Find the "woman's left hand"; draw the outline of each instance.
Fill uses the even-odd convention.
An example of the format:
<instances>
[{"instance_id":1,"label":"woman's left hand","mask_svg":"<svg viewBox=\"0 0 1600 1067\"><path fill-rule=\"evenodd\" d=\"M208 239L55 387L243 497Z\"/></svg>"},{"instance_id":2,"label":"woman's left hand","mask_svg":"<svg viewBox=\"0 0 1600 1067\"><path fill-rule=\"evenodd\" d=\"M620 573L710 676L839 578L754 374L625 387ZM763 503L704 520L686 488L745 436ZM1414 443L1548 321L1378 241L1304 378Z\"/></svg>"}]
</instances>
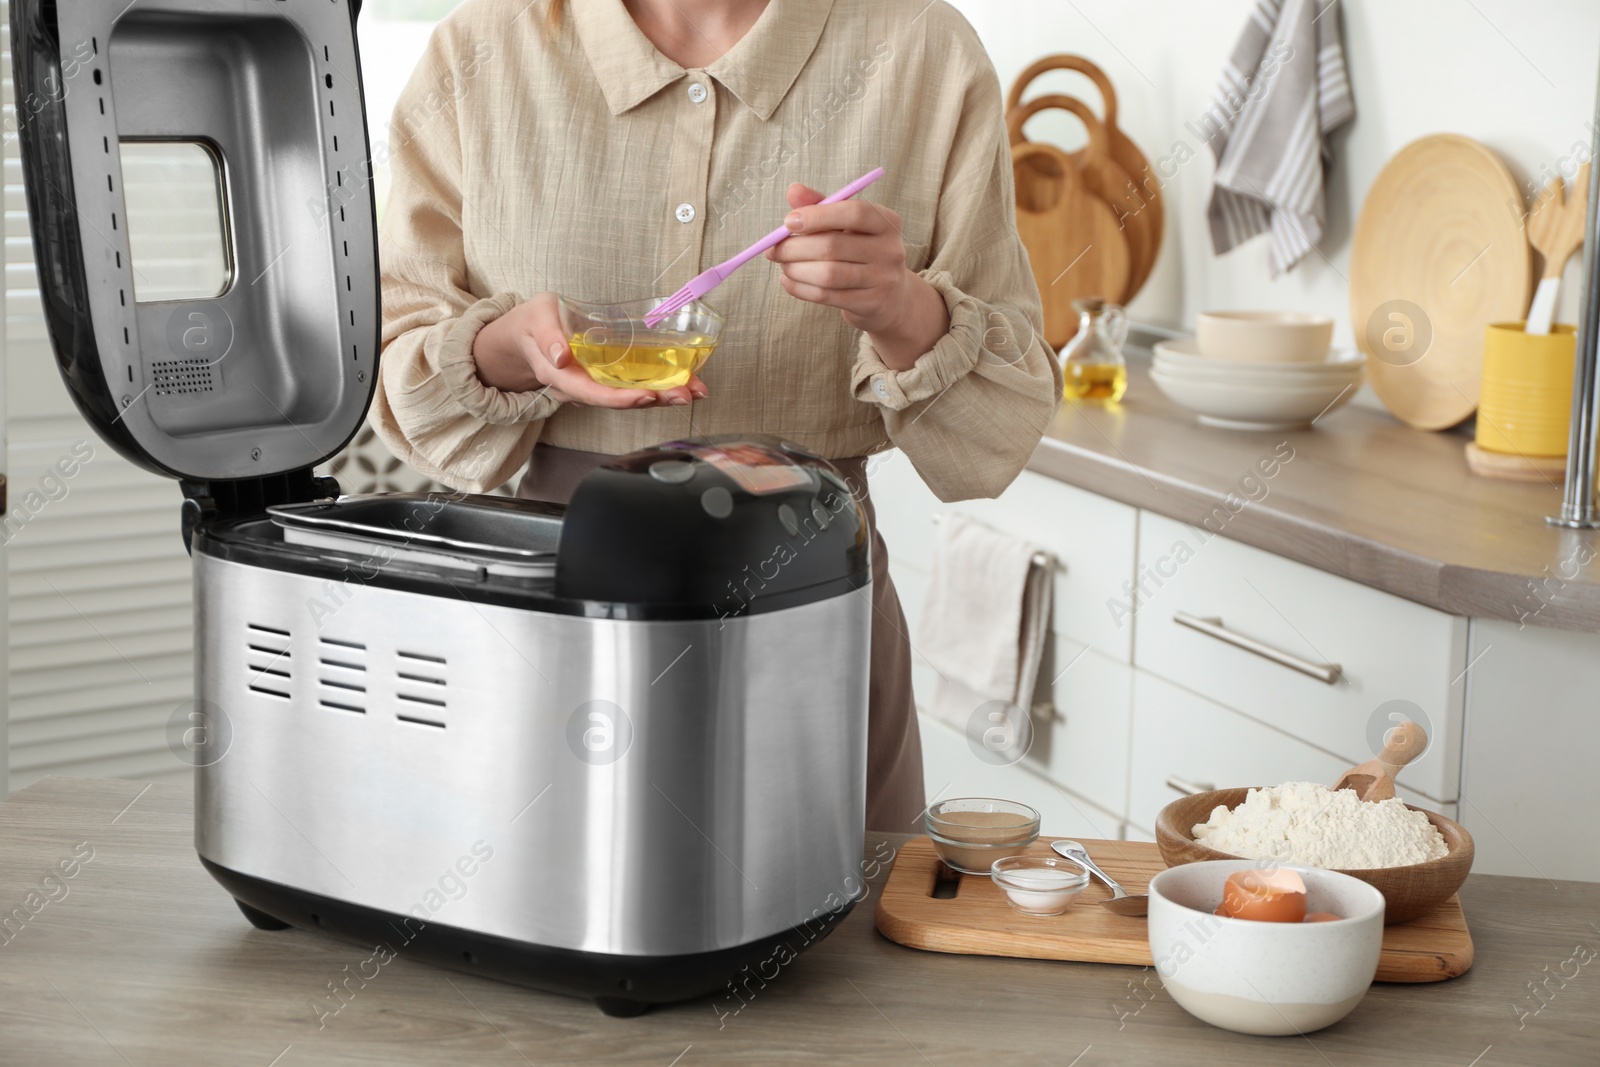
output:
<instances>
[{"instance_id":1,"label":"woman's left hand","mask_svg":"<svg viewBox=\"0 0 1600 1067\"><path fill-rule=\"evenodd\" d=\"M909 367L950 329L944 298L931 285L908 268L900 217L889 209L858 198L834 204L822 205L823 194L797 183L789 188L786 196L792 209L784 224L795 234L766 252L767 258L782 266L781 285L795 298L840 309L846 323L869 334L885 363L898 370Z\"/></svg>"}]
</instances>

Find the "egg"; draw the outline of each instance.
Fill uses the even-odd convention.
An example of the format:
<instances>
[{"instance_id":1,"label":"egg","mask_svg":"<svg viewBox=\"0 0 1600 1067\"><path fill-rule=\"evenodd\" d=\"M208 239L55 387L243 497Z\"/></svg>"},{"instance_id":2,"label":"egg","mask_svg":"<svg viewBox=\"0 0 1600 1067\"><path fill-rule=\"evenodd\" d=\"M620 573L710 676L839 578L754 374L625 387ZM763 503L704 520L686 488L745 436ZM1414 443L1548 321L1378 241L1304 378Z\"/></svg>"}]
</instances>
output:
<instances>
[{"instance_id":1,"label":"egg","mask_svg":"<svg viewBox=\"0 0 1600 1067\"><path fill-rule=\"evenodd\" d=\"M1341 917L1333 913L1327 912L1308 912L1304 917L1303 921L1308 923L1317 922L1340 921Z\"/></svg>"},{"instance_id":2,"label":"egg","mask_svg":"<svg viewBox=\"0 0 1600 1067\"><path fill-rule=\"evenodd\" d=\"M1305 920L1307 913L1307 895L1304 881L1296 871L1285 869L1251 869L1230 874L1225 884L1222 911L1230 917L1258 921L1297 923Z\"/></svg>"}]
</instances>

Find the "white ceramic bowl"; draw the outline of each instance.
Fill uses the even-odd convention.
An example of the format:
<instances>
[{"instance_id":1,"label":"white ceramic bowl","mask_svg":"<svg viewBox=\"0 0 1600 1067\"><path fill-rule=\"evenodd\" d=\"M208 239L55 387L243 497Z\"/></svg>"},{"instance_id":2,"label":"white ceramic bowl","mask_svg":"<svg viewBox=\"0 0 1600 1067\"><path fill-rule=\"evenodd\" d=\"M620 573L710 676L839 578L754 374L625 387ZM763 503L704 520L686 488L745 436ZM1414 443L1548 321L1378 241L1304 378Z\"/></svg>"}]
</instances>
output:
<instances>
[{"instance_id":1,"label":"white ceramic bowl","mask_svg":"<svg viewBox=\"0 0 1600 1067\"><path fill-rule=\"evenodd\" d=\"M1333 871L1294 866L1307 884L1309 911L1329 911L1343 918L1319 923L1279 923L1223 918L1212 914L1222 899L1225 881L1232 872L1263 866L1259 860L1228 860L1191 863L1161 871L1149 883L1148 935L1153 959L1166 991L1189 1013L1217 1027L1244 1033L1266 1035L1303 1034L1329 1026L1348 1015L1362 999L1376 974L1384 931L1384 897L1377 889L1359 879Z\"/></svg>"},{"instance_id":2,"label":"white ceramic bowl","mask_svg":"<svg viewBox=\"0 0 1600 1067\"><path fill-rule=\"evenodd\" d=\"M1331 342L1333 323L1331 318L1307 313L1276 311L1220 311L1200 314L1197 319L1197 338L1200 351L1208 357L1265 363L1315 361L1324 358Z\"/></svg>"},{"instance_id":3,"label":"white ceramic bowl","mask_svg":"<svg viewBox=\"0 0 1600 1067\"><path fill-rule=\"evenodd\" d=\"M1296 375L1266 375L1255 373L1247 368L1263 365L1236 364L1228 368L1211 369L1194 367L1157 358L1152 365L1152 370L1169 377L1202 382L1213 382L1251 387L1304 387L1337 383L1360 382L1364 376L1363 364L1359 362L1331 366L1306 364L1308 372ZM1237 371L1234 367L1245 368Z\"/></svg>"},{"instance_id":4,"label":"white ceramic bowl","mask_svg":"<svg viewBox=\"0 0 1600 1067\"><path fill-rule=\"evenodd\" d=\"M1314 420L1343 406L1355 395L1359 384L1359 373L1352 379L1298 384L1255 383L1249 384L1180 377L1155 369L1150 376L1157 387L1174 402L1195 412L1201 424L1227 429L1258 430L1287 430L1308 428Z\"/></svg>"},{"instance_id":5,"label":"white ceramic bowl","mask_svg":"<svg viewBox=\"0 0 1600 1067\"><path fill-rule=\"evenodd\" d=\"M1201 355L1195 341L1191 339L1156 342L1152 347L1155 367L1167 371L1185 371L1212 376L1224 376L1234 380L1300 382L1313 378L1333 377L1358 371L1365 366L1366 356L1357 349L1328 349L1323 360L1293 363L1266 363L1214 358Z\"/></svg>"}]
</instances>

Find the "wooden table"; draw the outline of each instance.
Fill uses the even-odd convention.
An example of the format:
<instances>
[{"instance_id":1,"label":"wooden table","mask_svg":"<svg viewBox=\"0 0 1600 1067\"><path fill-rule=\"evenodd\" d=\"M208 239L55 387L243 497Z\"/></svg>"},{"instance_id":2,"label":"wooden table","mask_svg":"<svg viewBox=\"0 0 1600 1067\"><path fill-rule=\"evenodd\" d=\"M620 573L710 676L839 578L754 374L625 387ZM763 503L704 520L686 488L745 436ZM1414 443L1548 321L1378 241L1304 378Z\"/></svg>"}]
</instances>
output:
<instances>
[{"instance_id":1,"label":"wooden table","mask_svg":"<svg viewBox=\"0 0 1600 1067\"><path fill-rule=\"evenodd\" d=\"M202 870L192 849L191 797L186 789L122 781L53 778L33 784L0 804L0 909L38 909L0 932L0 1064L295 1066L306 1064L618 1064L693 1067L702 1064L1027 1064L1342 1065L1360 1063L1485 1067L1595 1063L1600 1056L1600 884L1473 876L1462 893L1477 944L1477 963L1465 978L1428 986L1377 986L1342 1023L1306 1038L1253 1038L1213 1029L1178 1009L1146 968L923 954L887 942L872 929L873 894L834 934L743 1001L722 996L657 1010L633 1020L605 1018L588 1003L431 968L398 956L320 1028L310 1001L372 953L303 931L260 932L247 925L225 893ZM905 838L871 834L867 854ZM1549 980L1540 1011L1527 983ZM57 865L93 853L63 881ZM54 900L38 905L50 874Z\"/></svg>"},{"instance_id":2,"label":"wooden table","mask_svg":"<svg viewBox=\"0 0 1600 1067\"><path fill-rule=\"evenodd\" d=\"M1089 491L1198 526L1231 493L1246 496L1239 483L1282 441L1294 446L1294 457L1269 484L1270 492L1229 519L1227 537L1457 615L1519 620L1521 613L1534 614L1537 626L1600 632L1600 568L1585 564L1600 554L1600 532L1554 528L1543 520L1561 509L1562 479L1532 483L1491 480L1470 474L1462 451L1469 437L1459 432L1429 433L1405 426L1384 412L1351 405L1330 414L1308 431L1245 432L1206 428L1156 389L1146 356L1130 354L1128 395L1116 410L1063 404L1030 461L1030 469ZM1554 576L1569 580L1546 587L1556 596L1534 597L1527 584Z\"/></svg>"}]
</instances>

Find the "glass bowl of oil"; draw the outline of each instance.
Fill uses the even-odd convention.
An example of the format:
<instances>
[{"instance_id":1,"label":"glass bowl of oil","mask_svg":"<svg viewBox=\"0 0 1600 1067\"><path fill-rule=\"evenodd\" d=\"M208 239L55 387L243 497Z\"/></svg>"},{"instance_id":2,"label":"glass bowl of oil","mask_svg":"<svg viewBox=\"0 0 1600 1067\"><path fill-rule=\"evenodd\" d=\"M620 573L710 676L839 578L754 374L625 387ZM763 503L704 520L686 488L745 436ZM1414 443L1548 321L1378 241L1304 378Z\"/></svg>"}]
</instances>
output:
<instances>
[{"instance_id":1,"label":"glass bowl of oil","mask_svg":"<svg viewBox=\"0 0 1600 1067\"><path fill-rule=\"evenodd\" d=\"M563 325L575 360L599 383L622 388L661 390L684 386L701 369L716 347L724 324L723 315L698 300L649 327L644 317L665 300L666 296L606 305L560 297L560 309Z\"/></svg>"}]
</instances>

